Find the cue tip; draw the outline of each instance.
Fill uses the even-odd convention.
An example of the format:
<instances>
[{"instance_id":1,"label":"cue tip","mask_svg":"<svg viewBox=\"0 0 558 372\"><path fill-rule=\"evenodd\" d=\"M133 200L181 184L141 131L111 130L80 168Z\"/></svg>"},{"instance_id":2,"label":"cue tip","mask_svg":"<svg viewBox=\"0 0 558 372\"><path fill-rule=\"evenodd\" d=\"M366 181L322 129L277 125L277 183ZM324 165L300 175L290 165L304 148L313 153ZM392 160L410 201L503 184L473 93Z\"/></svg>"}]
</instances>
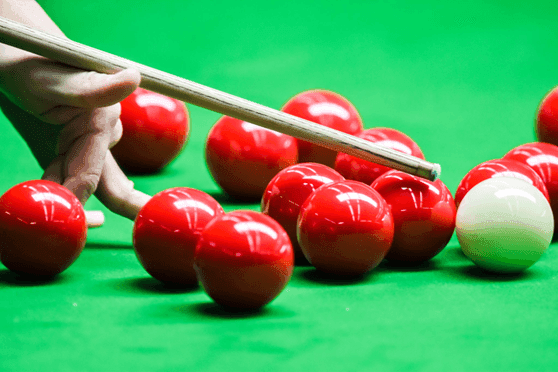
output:
<instances>
[{"instance_id":1,"label":"cue tip","mask_svg":"<svg viewBox=\"0 0 558 372\"><path fill-rule=\"evenodd\" d=\"M431 180L434 181L438 179L440 177L441 173L441 165L436 163L434 163L431 172Z\"/></svg>"}]
</instances>

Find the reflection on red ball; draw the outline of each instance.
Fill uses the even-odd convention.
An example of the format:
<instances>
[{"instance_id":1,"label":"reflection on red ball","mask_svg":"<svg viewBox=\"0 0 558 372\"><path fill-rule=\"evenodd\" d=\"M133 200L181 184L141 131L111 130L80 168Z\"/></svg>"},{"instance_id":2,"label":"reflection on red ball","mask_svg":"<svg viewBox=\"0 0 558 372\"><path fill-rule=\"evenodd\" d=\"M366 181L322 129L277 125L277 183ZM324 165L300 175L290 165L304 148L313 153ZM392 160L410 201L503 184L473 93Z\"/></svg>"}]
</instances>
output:
<instances>
[{"instance_id":1,"label":"reflection on red ball","mask_svg":"<svg viewBox=\"0 0 558 372\"><path fill-rule=\"evenodd\" d=\"M184 285L197 285L196 275L193 266L195 249L201 232L212 219L224 214L222 207L209 195L201 191L184 187L178 187L163 191L155 195L143 206L135 220L133 234L133 243L135 252L141 264L150 275L163 282L174 283Z\"/></svg>"},{"instance_id":2,"label":"reflection on red ball","mask_svg":"<svg viewBox=\"0 0 558 372\"><path fill-rule=\"evenodd\" d=\"M419 146L409 137L403 133L394 129L388 128L375 128L362 131L356 136L382 146L414 156L424 160L425 158ZM360 159L344 153L338 153L335 163L335 169L347 179L355 180L370 184L381 175L391 169L391 168Z\"/></svg>"},{"instance_id":3,"label":"reflection on red ball","mask_svg":"<svg viewBox=\"0 0 558 372\"><path fill-rule=\"evenodd\" d=\"M357 181L342 181L327 184L319 188L310 195L301 208L298 220L297 232L300 245L305 256L316 269L326 273L341 276L356 276L363 275L377 266L382 260L390 248L393 240L394 230L393 218L389 207L379 193L369 186Z\"/></svg>"},{"instance_id":4,"label":"reflection on red ball","mask_svg":"<svg viewBox=\"0 0 558 372\"><path fill-rule=\"evenodd\" d=\"M75 261L82 251L86 241L87 226L84 209L78 199L66 188L56 183L42 180L26 181L17 185L8 190L0 199L0 257L3 264L9 269L15 272L37 276L53 276L65 270Z\"/></svg>"},{"instance_id":5,"label":"reflection on red ball","mask_svg":"<svg viewBox=\"0 0 558 372\"><path fill-rule=\"evenodd\" d=\"M511 177L523 180L534 186L542 192L545 197L549 200L548 192L540 176L532 169L528 166L515 160L503 159L496 159L481 163L468 172L466 176L461 181L455 194L455 203L458 208L461 201L468 191L481 182L489 178L504 177Z\"/></svg>"},{"instance_id":6,"label":"reflection on red ball","mask_svg":"<svg viewBox=\"0 0 558 372\"><path fill-rule=\"evenodd\" d=\"M177 157L187 141L189 130L189 119L188 112L183 102L165 96L157 93L138 88L129 96L121 102L121 118L123 129L122 139L110 150L120 166L126 171L137 173L155 173L163 168Z\"/></svg>"},{"instance_id":7,"label":"reflection on red ball","mask_svg":"<svg viewBox=\"0 0 558 372\"><path fill-rule=\"evenodd\" d=\"M262 199L261 209L264 214L268 215L281 224L289 236L291 240L297 263L304 263L305 259L297 240L296 232L298 215L301 207L310 194L322 185L345 180L340 174L329 167L316 163L301 163L289 167L283 170L276 175L267 186Z\"/></svg>"},{"instance_id":8,"label":"reflection on red ball","mask_svg":"<svg viewBox=\"0 0 558 372\"><path fill-rule=\"evenodd\" d=\"M362 120L355 107L347 99L336 93L325 90L310 90L298 94L289 100L283 107L281 111L346 133L354 135L360 132L363 128ZM333 168L337 152L325 148L302 140L298 140L299 162L314 162L323 164Z\"/></svg>"},{"instance_id":9,"label":"reflection on red ball","mask_svg":"<svg viewBox=\"0 0 558 372\"><path fill-rule=\"evenodd\" d=\"M554 145L558 145L558 87L555 87L544 97L539 106L537 112L535 129L538 141L549 143Z\"/></svg>"},{"instance_id":10,"label":"reflection on red ball","mask_svg":"<svg viewBox=\"0 0 558 372\"><path fill-rule=\"evenodd\" d=\"M503 158L506 159L518 161L529 166L540 176L546 187L554 216L558 216L558 146L546 143L530 143L518 146L507 153ZM558 218L555 218L555 224L558 229Z\"/></svg>"},{"instance_id":11,"label":"reflection on red ball","mask_svg":"<svg viewBox=\"0 0 558 372\"><path fill-rule=\"evenodd\" d=\"M252 124L232 117L223 116L212 128L208 136L206 144L206 160L208 168L214 180L231 197L239 199L252 200L260 199L267 185L276 174L283 169L297 162L297 145L293 137Z\"/></svg>"},{"instance_id":12,"label":"reflection on red ball","mask_svg":"<svg viewBox=\"0 0 558 372\"><path fill-rule=\"evenodd\" d=\"M447 244L451 238L455 227L456 207L452 196L450 192L441 180L431 181L399 171L392 170L382 175L372 184L373 188L379 192L390 206L393 215L395 231L393 244L385 259L390 261L406 263L414 263L429 260L439 253Z\"/></svg>"},{"instance_id":13,"label":"reflection on red ball","mask_svg":"<svg viewBox=\"0 0 558 372\"><path fill-rule=\"evenodd\" d=\"M294 258L290 241L287 234L278 223L268 216L254 211L235 211L216 218L209 223L201 234L195 253L195 269L199 280L207 294L217 303L226 307L241 309L252 309L261 307L275 299L288 283L293 271Z\"/></svg>"}]
</instances>

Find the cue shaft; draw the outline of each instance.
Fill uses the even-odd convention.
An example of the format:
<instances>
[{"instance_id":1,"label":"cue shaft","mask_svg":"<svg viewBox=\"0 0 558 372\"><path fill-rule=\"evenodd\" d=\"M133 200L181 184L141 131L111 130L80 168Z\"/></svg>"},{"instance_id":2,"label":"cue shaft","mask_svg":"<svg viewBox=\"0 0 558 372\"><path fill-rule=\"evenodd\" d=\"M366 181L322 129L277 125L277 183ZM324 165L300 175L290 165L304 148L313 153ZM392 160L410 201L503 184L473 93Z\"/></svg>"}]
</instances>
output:
<instances>
[{"instance_id":1,"label":"cue shaft","mask_svg":"<svg viewBox=\"0 0 558 372\"><path fill-rule=\"evenodd\" d=\"M292 136L340 152L432 180L438 178L441 171L440 165L436 164L384 147L345 133L279 111L179 77L123 58L62 37L36 30L16 22L0 17L0 42L7 44L68 65L83 69L112 74L127 68L137 69L141 75L141 87L164 95Z\"/></svg>"}]
</instances>

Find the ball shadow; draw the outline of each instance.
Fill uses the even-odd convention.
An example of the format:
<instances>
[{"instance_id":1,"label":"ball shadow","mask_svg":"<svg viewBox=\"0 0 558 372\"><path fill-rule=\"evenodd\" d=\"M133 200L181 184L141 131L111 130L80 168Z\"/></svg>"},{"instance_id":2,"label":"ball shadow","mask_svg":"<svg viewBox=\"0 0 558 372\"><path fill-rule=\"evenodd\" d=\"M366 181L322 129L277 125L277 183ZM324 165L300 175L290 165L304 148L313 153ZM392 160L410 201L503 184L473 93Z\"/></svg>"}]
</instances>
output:
<instances>
[{"instance_id":1,"label":"ball shadow","mask_svg":"<svg viewBox=\"0 0 558 372\"><path fill-rule=\"evenodd\" d=\"M421 272L437 270L439 265L434 260L430 260L421 262L413 263L400 262L396 262L384 260L378 266L375 270L381 271L404 272Z\"/></svg>"},{"instance_id":2,"label":"ball shadow","mask_svg":"<svg viewBox=\"0 0 558 372\"><path fill-rule=\"evenodd\" d=\"M253 309L240 309L230 308L224 307L215 303L200 303L192 305L191 310L201 315L214 318L225 319L241 319L262 317L271 314L272 312L269 307L264 307Z\"/></svg>"},{"instance_id":3,"label":"ball shadow","mask_svg":"<svg viewBox=\"0 0 558 372\"><path fill-rule=\"evenodd\" d=\"M9 286L18 287L44 286L49 285L58 284L65 281L65 275L61 274L56 275L52 276L35 276L13 272L7 269L3 270L0 270L0 283Z\"/></svg>"},{"instance_id":4,"label":"ball shadow","mask_svg":"<svg viewBox=\"0 0 558 372\"><path fill-rule=\"evenodd\" d=\"M449 259L452 261L458 261L469 262L470 260L465 254L459 245L458 246L445 248L443 251L444 257L445 259Z\"/></svg>"},{"instance_id":5,"label":"ball shadow","mask_svg":"<svg viewBox=\"0 0 558 372\"><path fill-rule=\"evenodd\" d=\"M364 282L369 278L369 274L360 275L356 276L341 276L325 273L311 267L296 271L294 275L303 280L319 284L322 284L334 286L338 286L360 284Z\"/></svg>"},{"instance_id":6,"label":"ball shadow","mask_svg":"<svg viewBox=\"0 0 558 372\"><path fill-rule=\"evenodd\" d=\"M312 267L312 264L303 256L299 256L295 255L295 258L294 263L296 267L303 267L307 268Z\"/></svg>"},{"instance_id":7,"label":"ball shadow","mask_svg":"<svg viewBox=\"0 0 558 372\"><path fill-rule=\"evenodd\" d=\"M221 191L219 192L208 192L208 194L221 204L228 205L234 205L249 206L257 204L259 205L261 201L260 197L256 199L252 199L235 198Z\"/></svg>"},{"instance_id":8,"label":"ball shadow","mask_svg":"<svg viewBox=\"0 0 558 372\"><path fill-rule=\"evenodd\" d=\"M130 244L124 244L104 243L86 243L84 249L121 249L132 250L134 245Z\"/></svg>"},{"instance_id":9,"label":"ball shadow","mask_svg":"<svg viewBox=\"0 0 558 372\"><path fill-rule=\"evenodd\" d=\"M173 172L168 169L170 164L169 164L164 167L160 169L153 171L144 171L133 169L129 169L124 166L120 165L120 167L125 174L125 175L129 177L140 178L144 178L155 177L167 174L171 174L175 172Z\"/></svg>"},{"instance_id":10,"label":"ball shadow","mask_svg":"<svg viewBox=\"0 0 558 372\"><path fill-rule=\"evenodd\" d=\"M468 265L466 266L462 266L455 269L455 273L467 278L474 279L482 281L501 282L509 282L534 279L538 276L536 272L532 270L528 270L517 273L497 273L488 271L479 267L475 265Z\"/></svg>"},{"instance_id":11,"label":"ball shadow","mask_svg":"<svg viewBox=\"0 0 558 372\"><path fill-rule=\"evenodd\" d=\"M160 294L182 294L191 293L199 290L199 285L183 285L172 283L167 283L161 282L151 277L137 277L139 278L121 279L116 286L120 290L133 293L147 293L151 294L155 293Z\"/></svg>"}]
</instances>

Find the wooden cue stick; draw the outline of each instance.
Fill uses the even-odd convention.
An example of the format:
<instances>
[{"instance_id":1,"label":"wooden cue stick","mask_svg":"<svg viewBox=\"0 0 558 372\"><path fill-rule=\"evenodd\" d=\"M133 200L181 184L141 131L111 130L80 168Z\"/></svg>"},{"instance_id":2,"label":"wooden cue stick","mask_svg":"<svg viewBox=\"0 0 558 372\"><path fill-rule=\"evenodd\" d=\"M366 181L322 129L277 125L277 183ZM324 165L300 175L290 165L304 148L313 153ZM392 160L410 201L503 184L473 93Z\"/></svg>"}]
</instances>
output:
<instances>
[{"instance_id":1,"label":"wooden cue stick","mask_svg":"<svg viewBox=\"0 0 558 372\"><path fill-rule=\"evenodd\" d=\"M441 166L388 148L380 146L359 138L264 106L155 69L67 39L30 28L19 23L0 17L0 42L79 68L104 73L115 73L127 68L137 69L142 77L140 87L189 103L271 129L339 152L343 152L356 157L432 180L440 176Z\"/></svg>"}]
</instances>

